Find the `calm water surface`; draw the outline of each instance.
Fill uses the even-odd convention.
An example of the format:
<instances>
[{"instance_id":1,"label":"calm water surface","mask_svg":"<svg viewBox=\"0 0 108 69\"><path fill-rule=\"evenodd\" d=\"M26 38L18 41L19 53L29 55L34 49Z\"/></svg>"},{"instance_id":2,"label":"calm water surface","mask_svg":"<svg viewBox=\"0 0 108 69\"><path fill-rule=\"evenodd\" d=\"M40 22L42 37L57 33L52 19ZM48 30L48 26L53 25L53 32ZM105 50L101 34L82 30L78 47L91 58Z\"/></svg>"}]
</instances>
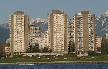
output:
<instances>
[{"instance_id":1,"label":"calm water surface","mask_svg":"<svg viewBox=\"0 0 108 69\"><path fill-rule=\"evenodd\" d=\"M108 69L108 64L41 64L27 65L23 65L14 64L10 65L0 65L0 69Z\"/></svg>"}]
</instances>

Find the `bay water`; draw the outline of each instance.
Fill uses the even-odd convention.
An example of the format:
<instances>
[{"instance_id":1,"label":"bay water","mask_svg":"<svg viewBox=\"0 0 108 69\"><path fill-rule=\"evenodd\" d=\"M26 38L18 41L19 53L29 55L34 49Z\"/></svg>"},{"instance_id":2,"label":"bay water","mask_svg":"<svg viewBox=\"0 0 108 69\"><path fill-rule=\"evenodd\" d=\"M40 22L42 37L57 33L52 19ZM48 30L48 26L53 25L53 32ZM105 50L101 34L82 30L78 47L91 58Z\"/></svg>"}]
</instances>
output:
<instances>
[{"instance_id":1,"label":"bay water","mask_svg":"<svg viewBox=\"0 0 108 69\"><path fill-rule=\"evenodd\" d=\"M1 64L0 67L0 69L108 69L108 64Z\"/></svg>"}]
</instances>

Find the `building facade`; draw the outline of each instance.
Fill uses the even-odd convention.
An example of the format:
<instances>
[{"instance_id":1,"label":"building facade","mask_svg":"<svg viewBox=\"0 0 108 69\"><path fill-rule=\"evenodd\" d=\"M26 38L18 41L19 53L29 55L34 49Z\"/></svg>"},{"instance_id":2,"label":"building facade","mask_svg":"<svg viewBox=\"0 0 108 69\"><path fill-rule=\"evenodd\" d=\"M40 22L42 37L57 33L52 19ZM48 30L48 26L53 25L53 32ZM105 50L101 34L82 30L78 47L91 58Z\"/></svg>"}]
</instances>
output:
<instances>
[{"instance_id":1,"label":"building facade","mask_svg":"<svg viewBox=\"0 0 108 69\"><path fill-rule=\"evenodd\" d=\"M41 39L42 37L42 43L40 47L42 48L47 47L50 49L49 45L48 47L49 43L48 45L49 41L48 43L49 40L48 35L48 31L43 32L45 33L42 33Z\"/></svg>"},{"instance_id":2,"label":"building facade","mask_svg":"<svg viewBox=\"0 0 108 69\"><path fill-rule=\"evenodd\" d=\"M11 49L11 55L12 53L11 57L14 53L18 53L25 52L28 47L28 28L29 16L23 13L25 12L22 11L18 11L14 12L14 13L12 16L11 14L9 19L10 25L10 49L11 47L10 51Z\"/></svg>"},{"instance_id":3,"label":"building facade","mask_svg":"<svg viewBox=\"0 0 108 69\"><path fill-rule=\"evenodd\" d=\"M95 42L96 48L95 46L96 52L101 52L101 49L100 51L98 50L102 48L101 47L102 37L98 36L95 37Z\"/></svg>"},{"instance_id":4,"label":"building facade","mask_svg":"<svg viewBox=\"0 0 108 69\"><path fill-rule=\"evenodd\" d=\"M72 27L71 26L72 31L71 29L72 33L71 31L72 40L74 41L75 45L75 50L76 54L85 54L89 51L95 51L95 14L89 14L89 11L81 11L81 13L75 14L73 17L71 25Z\"/></svg>"},{"instance_id":5,"label":"building facade","mask_svg":"<svg viewBox=\"0 0 108 69\"><path fill-rule=\"evenodd\" d=\"M30 24L29 27L29 47L30 45L34 46L36 42L36 38L39 38L40 36L40 27L33 24Z\"/></svg>"},{"instance_id":6,"label":"building facade","mask_svg":"<svg viewBox=\"0 0 108 69\"><path fill-rule=\"evenodd\" d=\"M74 24L71 19L70 21L69 19L68 28L68 35L69 43L68 48L68 52L75 52L75 40L74 42L75 38L75 29L74 31L75 27Z\"/></svg>"},{"instance_id":7,"label":"building facade","mask_svg":"<svg viewBox=\"0 0 108 69\"><path fill-rule=\"evenodd\" d=\"M56 10L52 10L52 14L48 14L48 30L49 42L49 46L52 50L52 52L65 52L63 53L68 52L68 27L67 29L68 23L68 16L66 13L65 15L63 11Z\"/></svg>"}]
</instances>

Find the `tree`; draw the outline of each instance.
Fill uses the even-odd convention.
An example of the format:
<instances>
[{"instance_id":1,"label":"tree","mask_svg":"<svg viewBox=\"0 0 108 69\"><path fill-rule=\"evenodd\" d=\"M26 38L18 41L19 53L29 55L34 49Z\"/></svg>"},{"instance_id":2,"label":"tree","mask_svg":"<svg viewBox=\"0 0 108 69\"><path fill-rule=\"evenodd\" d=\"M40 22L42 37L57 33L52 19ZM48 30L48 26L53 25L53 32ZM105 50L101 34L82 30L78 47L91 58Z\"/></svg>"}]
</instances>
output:
<instances>
[{"instance_id":1,"label":"tree","mask_svg":"<svg viewBox=\"0 0 108 69\"><path fill-rule=\"evenodd\" d=\"M40 52L39 48L35 46L33 48L33 52Z\"/></svg>"},{"instance_id":2,"label":"tree","mask_svg":"<svg viewBox=\"0 0 108 69\"><path fill-rule=\"evenodd\" d=\"M33 51L32 47L34 46L30 45L28 49L25 51L28 53L34 52Z\"/></svg>"},{"instance_id":3,"label":"tree","mask_svg":"<svg viewBox=\"0 0 108 69\"><path fill-rule=\"evenodd\" d=\"M97 52L101 52L101 47L97 47Z\"/></svg>"},{"instance_id":4,"label":"tree","mask_svg":"<svg viewBox=\"0 0 108 69\"><path fill-rule=\"evenodd\" d=\"M108 39L104 38L103 37L101 44L101 48L105 48L108 47Z\"/></svg>"},{"instance_id":5,"label":"tree","mask_svg":"<svg viewBox=\"0 0 108 69\"><path fill-rule=\"evenodd\" d=\"M30 52L33 52L32 47L34 46L30 45L29 48Z\"/></svg>"},{"instance_id":6,"label":"tree","mask_svg":"<svg viewBox=\"0 0 108 69\"><path fill-rule=\"evenodd\" d=\"M29 48L26 50L26 53L30 53L31 52Z\"/></svg>"},{"instance_id":7,"label":"tree","mask_svg":"<svg viewBox=\"0 0 108 69\"><path fill-rule=\"evenodd\" d=\"M107 55L108 53L108 39L104 38L102 39L101 48L101 52L103 55Z\"/></svg>"},{"instance_id":8,"label":"tree","mask_svg":"<svg viewBox=\"0 0 108 69\"><path fill-rule=\"evenodd\" d=\"M52 49L49 49L50 54L52 51Z\"/></svg>"},{"instance_id":9,"label":"tree","mask_svg":"<svg viewBox=\"0 0 108 69\"><path fill-rule=\"evenodd\" d=\"M41 50L45 53L52 52L52 50L47 47L45 47Z\"/></svg>"},{"instance_id":10,"label":"tree","mask_svg":"<svg viewBox=\"0 0 108 69\"><path fill-rule=\"evenodd\" d=\"M48 52L48 48L46 47L44 47L43 50L44 53Z\"/></svg>"},{"instance_id":11,"label":"tree","mask_svg":"<svg viewBox=\"0 0 108 69\"><path fill-rule=\"evenodd\" d=\"M68 51L71 52L75 52L75 43L71 41L69 41L69 46Z\"/></svg>"},{"instance_id":12,"label":"tree","mask_svg":"<svg viewBox=\"0 0 108 69\"><path fill-rule=\"evenodd\" d=\"M35 46L30 45L28 49L25 51L28 53L36 52L40 52L39 48L39 44L37 43L35 43Z\"/></svg>"},{"instance_id":13,"label":"tree","mask_svg":"<svg viewBox=\"0 0 108 69\"><path fill-rule=\"evenodd\" d=\"M33 48L33 52L40 52L39 48L39 44L37 43L35 43L35 46Z\"/></svg>"},{"instance_id":14,"label":"tree","mask_svg":"<svg viewBox=\"0 0 108 69\"><path fill-rule=\"evenodd\" d=\"M103 55L108 55L108 47L104 48L103 47L101 51Z\"/></svg>"},{"instance_id":15,"label":"tree","mask_svg":"<svg viewBox=\"0 0 108 69\"><path fill-rule=\"evenodd\" d=\"M88 51L88 56L95 56L96 52L95 54L95 51Z\"/></svg>"}]
</instances>

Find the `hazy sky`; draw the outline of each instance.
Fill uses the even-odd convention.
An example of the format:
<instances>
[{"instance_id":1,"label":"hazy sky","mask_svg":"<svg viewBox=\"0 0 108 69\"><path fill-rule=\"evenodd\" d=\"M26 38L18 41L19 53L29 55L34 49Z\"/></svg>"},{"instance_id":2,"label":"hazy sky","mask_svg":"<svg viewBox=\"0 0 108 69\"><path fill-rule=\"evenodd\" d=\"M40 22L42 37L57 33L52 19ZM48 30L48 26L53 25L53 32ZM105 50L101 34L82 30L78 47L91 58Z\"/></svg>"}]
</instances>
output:
<instances>
[{"instance_id":1,"label":"hazy sky","mask_svg":"<svg viewBox=\"0 0 108 69\"><path fill-rule=\"evenodd\" d=\"M9 15L14 13L16 11L24 11L26 15L27 14L28 14L30 18L30 19L41 18L47 19L47 14L52 12L52 10L61 10L65 12L65 13L69 15L69 19L71 19L73 15L83 10L87 10L91 12L90 13L98 15L101 15L105 13L108 9L108 0L0 0L0 24L3 23L8 22L9 20Z\"/></svg>"}]
</instances>

